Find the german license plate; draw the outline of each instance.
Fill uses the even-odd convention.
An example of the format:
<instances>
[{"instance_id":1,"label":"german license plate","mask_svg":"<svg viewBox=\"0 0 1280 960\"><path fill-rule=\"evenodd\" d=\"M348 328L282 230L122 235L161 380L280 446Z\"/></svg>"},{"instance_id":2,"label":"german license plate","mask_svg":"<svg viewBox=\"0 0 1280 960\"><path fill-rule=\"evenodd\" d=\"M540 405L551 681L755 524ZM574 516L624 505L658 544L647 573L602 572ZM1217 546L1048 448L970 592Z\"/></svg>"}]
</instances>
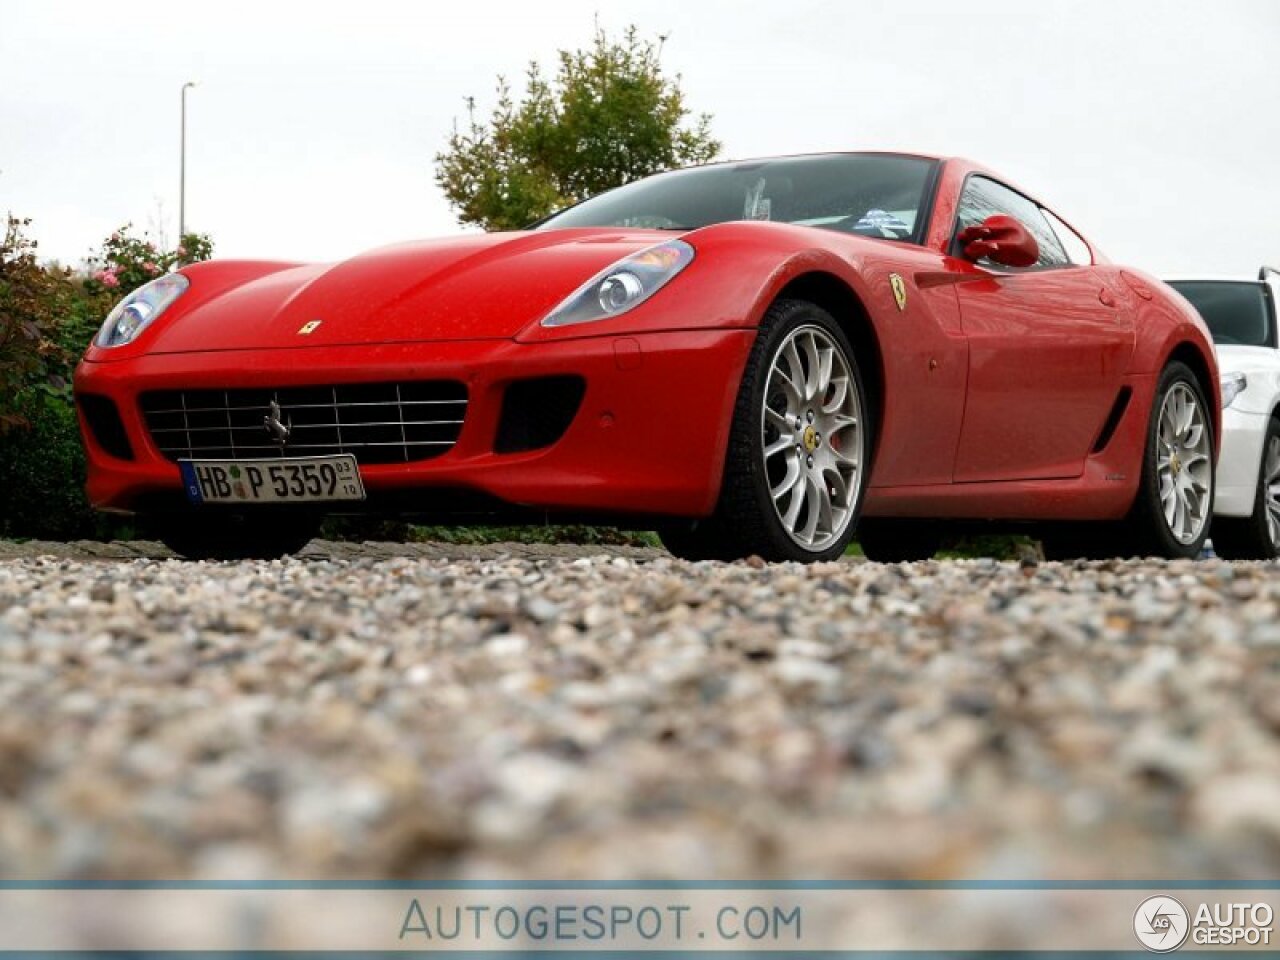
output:
<instances>
[{"instance_id":1,"label":"german license plate","mask_svg":"<svg viewBox=\"0 0 1280 960\"><path fill-rule=\"evenodd\" d=\"M186 493L193 503L289 503L365 500L365 493L354 455L347 454L317 457L253 460L178 460Z\"/></svg>"}]
</instances>

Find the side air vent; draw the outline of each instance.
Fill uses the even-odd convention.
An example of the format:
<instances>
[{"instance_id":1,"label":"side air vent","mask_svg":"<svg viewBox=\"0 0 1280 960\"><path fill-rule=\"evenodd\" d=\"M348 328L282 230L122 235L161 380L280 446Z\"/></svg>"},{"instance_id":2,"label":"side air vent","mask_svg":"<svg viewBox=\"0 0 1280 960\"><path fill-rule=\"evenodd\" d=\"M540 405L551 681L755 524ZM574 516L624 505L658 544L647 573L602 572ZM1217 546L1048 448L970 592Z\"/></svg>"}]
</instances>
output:
<instances>
[{"instance_id":1,"label":"side air vent","mask_svg":"<svg viewBox=\"0 0 1280 960\"><path fill-rule=\"evenodd\" d=\"M577 413L585 393L585 382L580 376L555 376L517 381L508 386L504 395L495 447L497 453L524 452L549 447L563 436Z\"/></svg>"},{"instance_id":2,"label":"side air vent","mask_svg":"<svg viewBox=\"0 0 1280 960\"><path fill-rule=\"evenodd\" d=\"M1096 454L1104 450L1111 440L1126 411L1132 395L1131 387L1125 386L1119 392L1111 410L1093 447L1091 453Z\"/></svg>"}]
</instances>

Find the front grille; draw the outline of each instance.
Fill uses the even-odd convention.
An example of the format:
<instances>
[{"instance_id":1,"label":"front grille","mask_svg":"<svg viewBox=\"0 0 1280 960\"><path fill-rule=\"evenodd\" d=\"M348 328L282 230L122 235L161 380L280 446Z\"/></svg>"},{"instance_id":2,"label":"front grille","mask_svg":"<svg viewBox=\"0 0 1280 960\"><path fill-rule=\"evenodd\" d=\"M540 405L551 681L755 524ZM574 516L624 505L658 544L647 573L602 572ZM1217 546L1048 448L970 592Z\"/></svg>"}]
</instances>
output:
<instances>
[{"instance_id":1,"label":"front grille","mask_svg":"<svg viewBox=\"0 0 1280 960\"><path fill-rule=\"evenodd\" d=\"M142 394L139 402L154 444L168 458L223 459L354 454L360 464L387 464L425 460L445 453L457 442L468 404L466 386L453 380L262 389L157 391ZM274 403L279 408L279 421L288 428L288 441L281 447L266 424Z\"/></svg>"}]
</instances>

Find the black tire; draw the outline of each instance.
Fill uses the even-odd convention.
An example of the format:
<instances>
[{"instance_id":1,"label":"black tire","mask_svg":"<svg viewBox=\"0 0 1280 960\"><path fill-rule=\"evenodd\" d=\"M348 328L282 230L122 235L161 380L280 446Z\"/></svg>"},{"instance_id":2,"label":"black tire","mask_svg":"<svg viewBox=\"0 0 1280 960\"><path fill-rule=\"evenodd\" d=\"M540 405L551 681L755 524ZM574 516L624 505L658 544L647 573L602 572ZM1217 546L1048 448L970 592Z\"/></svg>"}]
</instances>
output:
<instances>
[{"instance_id":1,"label":"black tire","mask_svg":"<svg viewBox=\"0 0 1280 960\"><path fill-rule=\"evenodd\" d=\"M866 489L873 440L864 382L847 336L828 312L807 301L779 300L767 310L745 368L734 411L720 494L711 518L672 526L658 532L670 552L686 559L734 559L757 555L766 560L814 562L842 556L851 540ZM794 540L775 509L764 453L764 395L775 356L791 334L806 326L818 328L827 341L839 351L848 369L858 411L856 486L840 531L829 530L829 541L812 550Z\"/></svg>"},{"instance_id":2,"label":"black tire","mask_svg":"<svg viewBox=\"0 0 1280 960\"><path fill-rule=\"evenodd\" d=\"M862 518L857 528L856 539L865 556L872 561L884 563L918 562L932 559L941 547L943 531L942 527L937 521L878 518Z\"/></svg>"},{"instance_id":3,"label":"black tire","mask_svg":"<svg viewBox=\"0 0 1280 960\"><path fill-rule=\"evenodd\" d=\"M274 559L298 552L318 534L322 518L308 513L263 513L247 514L224 512L218 508L210 508L204 511L156 516L145 522L145 527L174 552L188 560L225 560Z\"/></svg>"},{"instance_id":4,"label":"black tire","mask_svg":"<svg viewBox=\"0 0 1280 960\"><path fill-rule=\"evenodd\" d=\"M1258 476L1253 511L1248 518L1218 517L1214 519L1210 533L1215 553L1222 558L1233 560L1271 560L1280 556L1280 547L1268 521L1268 461L1273 445L1280 449L1280 420L1273 418L1268 422Z\"/></svg>"},{"instance_id":5,"label":"black tire","mask_svg":"<svg viewBox=\"0 0 1280 960\"><path fill-rule=\"evenodd\" d=\"M1212 458L1214 421L1202 387L1192 370L1181 362L1175 361L1167 365L1160 375L1148 424L1139 490L1126 524L1128 536L1119 541L1119 556L1156 556L1168 558L1195 558L1200 554L1209 531L1214 491L1214 464ZM1158 469L1159 435L1159 419L1165 400L1180 385L1185 385L1198 401L1208 439L1207 494L1203 507L1205 514L1197 535L1185 542L1174 535L1165 516L1161 501Z\"/></svg>"}]
</instances>

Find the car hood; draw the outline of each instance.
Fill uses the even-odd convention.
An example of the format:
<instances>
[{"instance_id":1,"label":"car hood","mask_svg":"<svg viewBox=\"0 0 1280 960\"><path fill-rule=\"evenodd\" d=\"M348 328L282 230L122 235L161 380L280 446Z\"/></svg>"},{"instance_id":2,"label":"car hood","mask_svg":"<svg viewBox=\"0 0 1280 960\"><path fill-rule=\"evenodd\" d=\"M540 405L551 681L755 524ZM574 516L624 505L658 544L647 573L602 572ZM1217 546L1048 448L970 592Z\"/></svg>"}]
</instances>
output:
<instances>
[{"instance_id":1,"label":"car hood","mask_svg":"<svg viewBox=\"0 0 1280 960\"><path fill-rule=\"evenodd\" d=\"M384 247L331 265L275 265L273 271L217 289L220 278L218 261L186 268L191 281L190 304L157 330L146 352L161 353L399 342L512 338L530 323L537 322L590 277L622 257L671 237L670 232L583 229L470 235Z\"/></svg>"}]
</instances>

